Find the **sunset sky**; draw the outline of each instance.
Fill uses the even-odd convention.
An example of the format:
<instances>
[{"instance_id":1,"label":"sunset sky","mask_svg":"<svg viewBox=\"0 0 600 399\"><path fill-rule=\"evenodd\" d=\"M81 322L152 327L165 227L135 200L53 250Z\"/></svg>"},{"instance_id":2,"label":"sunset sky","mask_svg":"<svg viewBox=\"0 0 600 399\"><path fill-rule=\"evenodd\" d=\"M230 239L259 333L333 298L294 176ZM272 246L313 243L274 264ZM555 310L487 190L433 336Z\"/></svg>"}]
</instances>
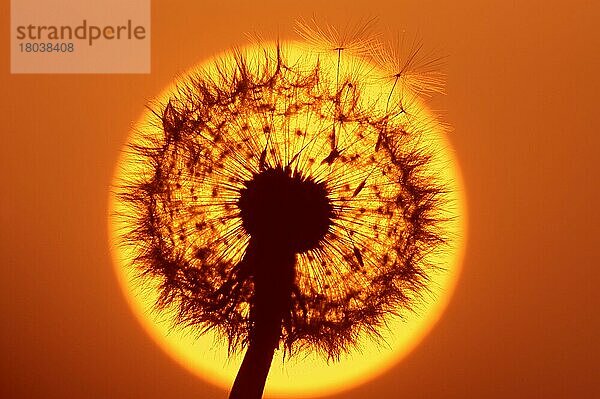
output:
<instances>
[{"instance_id":1,"label":"sunset sky","mask_svg":"<svg viewBox=\"0 0 600 399\"><path fill-rule=\"evenodd\" d=\"M314 15L337 26L377 16L377 30L392 39L402 32L421 39L427 52L446 57L441 70L447 75L446 95L429 98L429 104L453 130L448 134L463 174L468 212L468 233L462 273L447 309L435 327L404 360L366 384L327 399L420 398L589 398L600 396L599 372L600 296L596 291L600 275L598 194L600 128L597 113L600 84L600 35L597 30L600 6L593 2L513 1L358 1L243 2L239 1L152 1L151 74L10 74L9 1L2 2L0 16L4 30L1 42L1 144L0 246L1 250L0 307L3 317L0 330L0 398L227 398L227 390L207 383L179 365L152 340L132 312L120 288L111 258L108 236L108 198L117 160L133 124L141 115L146 104L187 68L235 45L247 43L246 34L257 34L266 39L294 39L294 20Z\"/></svg>"}]
</instances>

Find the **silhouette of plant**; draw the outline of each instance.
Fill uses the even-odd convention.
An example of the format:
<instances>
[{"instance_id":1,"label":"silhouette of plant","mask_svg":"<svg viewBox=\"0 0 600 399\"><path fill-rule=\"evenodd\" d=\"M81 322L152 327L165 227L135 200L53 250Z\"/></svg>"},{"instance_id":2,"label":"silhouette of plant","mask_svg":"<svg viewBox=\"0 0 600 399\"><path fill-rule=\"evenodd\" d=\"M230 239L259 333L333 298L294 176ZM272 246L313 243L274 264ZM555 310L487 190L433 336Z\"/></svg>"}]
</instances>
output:
<instances>
[{"instance_id":1,"label":"silhouette of plant","mask_svg":"<svg viewBox=\"0 0 600 399\"><path fill-rule=\"evenodd\" d=\"M394 55L380 50L373 39L359 40L357 35L337 36L334 30L320 31L300 23L299 29L311 48L334 52L335 68L327 68L325 58L315 52L291 56L285 44L264 45L261 51L237 51L180 81L174 94L166 102L152 105L156 125L140 136L130 149L141 157L140 174L128 176L119 196L135 210L127 217L132 228L124 236L137 255L133 262L142 275L160 280L159 310L172 306L177 310L176 326L189 326L201 333L212 329L227 338L231 353L248 348L230 398L260 398L275 348L281 345L289 357L305 350L315 350L332 360L355 347L364 333L376 338L386 316L410 311L427 289L428 275L434 267L428 256L445 242L441 212L444 190L427 170L433 154L422 134L430 127L415 124L406 102L415 100L405 92L416 87L437 88L437 75L428 80L410 79L411 65L394 60ZM354 60L368 51L390 71L382 76ZM387 91L374 96L368 87L378 86L377 79L392 79L381 84Z\"/></svg>"}]
</instances>

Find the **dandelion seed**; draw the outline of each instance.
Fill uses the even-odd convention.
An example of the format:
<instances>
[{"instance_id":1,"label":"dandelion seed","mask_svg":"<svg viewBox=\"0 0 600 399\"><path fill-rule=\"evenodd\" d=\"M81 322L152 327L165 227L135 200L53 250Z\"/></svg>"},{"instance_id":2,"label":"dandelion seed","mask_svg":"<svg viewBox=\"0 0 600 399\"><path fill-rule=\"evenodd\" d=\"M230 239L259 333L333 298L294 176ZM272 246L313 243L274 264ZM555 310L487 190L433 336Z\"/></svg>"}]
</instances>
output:
<instances>
[{"instance_id":1,"label":"dandelion seed","mask_svg":"<svg viewBox=\"0 0 600 399\"><path fill-rule=\"evenodd\" d=\"M314 50L326 52L327 51L334 51L339 53L345 51L358 55L367 55L379 46L378 35L372 31L376 21L375 17L352 25L348 25L342 29L338 29L332 25L322 24L314 17L309 20L299 20L296 25L296 31L301 38Z\"/></svg>"},{"instance_id":2,"label":"dandelion seed","mask_svg":"<svg viewBox=\"0 0 600 399\"><path fill-rule=\"evenodd\" d=\"M436 57L429 53L423 52L423 45L419 40L415 38L410 42L406 39L406 34L401 34L395 41L375 46L371 48L371 56L381 69L388 72L387 78L394 81L394 89L407 89L406 94L412 93L413 94L430 95L436 93L444 94L444 74L439 71L444 57ZM402 94L398 98L405 98Z\"/></svg>"}]
</instances>

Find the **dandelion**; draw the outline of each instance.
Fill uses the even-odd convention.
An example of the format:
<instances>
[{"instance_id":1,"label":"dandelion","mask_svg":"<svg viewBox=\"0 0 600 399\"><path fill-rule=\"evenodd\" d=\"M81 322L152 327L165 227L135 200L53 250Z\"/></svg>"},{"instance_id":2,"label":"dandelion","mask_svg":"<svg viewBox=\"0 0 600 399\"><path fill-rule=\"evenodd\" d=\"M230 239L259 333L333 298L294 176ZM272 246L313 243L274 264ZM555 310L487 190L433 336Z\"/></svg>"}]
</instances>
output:
<instances>
[{"instance_id":1,"label":"dandelion","mask_svg":"<svg viewBox=\"0 0 600 399\"><path fill-rule=\"evenodd\" d=\"M136 175L125 176L118 198L129 206L125 241L135 249L134 265L144 277L160 280L158 309L176 308L176 324L201 332L212 330L227 338L230 352L246 351L229 398L260 398L275 350L281 347L289 357L310 349L333 361L357 346L362 335L377 337L386 317L412 309L426 290L430 271L442 265L431 264L429 256L447 241L443 228L444 189L428 171L433 150L422 137L429 127L415 124L411 111L402 105L400 86L408 90L421 81L398 75L399 82L382 82L404 70L383 75L356 57L374 42L358 40L364 31L340 38L333 30L316 31L301 23L300 29L311 46L319 46L323 51L299 51L296 43L275 43L235 51L205 68L183 78L167 100L151 105L155 124L141 133L130 149L141 159Z\"/></svg>"}]
</instances>

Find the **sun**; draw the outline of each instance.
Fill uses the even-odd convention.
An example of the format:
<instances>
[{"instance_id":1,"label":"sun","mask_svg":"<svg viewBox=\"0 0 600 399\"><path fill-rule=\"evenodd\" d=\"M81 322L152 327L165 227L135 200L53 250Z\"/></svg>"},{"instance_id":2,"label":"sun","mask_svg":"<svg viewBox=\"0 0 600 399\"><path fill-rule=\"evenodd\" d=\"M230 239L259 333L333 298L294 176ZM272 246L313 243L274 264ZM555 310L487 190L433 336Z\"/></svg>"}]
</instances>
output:
<instances>
[{"instance_id":1,"label":"sun","mask_svg":"<svg viewBox=\"0 0 600 399\"><path fill-rule=\"evenodd\" d=\"M443 201L446 205L438 216L443 222L442 229L449 238L443 249L429 255L428 262L443 267L429 273L428 289L413 312L401 312L401 317L388 316L380 333L383 339L375 340L365 335L361 337L356 350L341 355L339 361L325 361L316 353L309 352L287 358L282 350L276 352L266 385L265 394L272 397L311 397L336 393L367 382L396 364L420 343L437 322L449 301L459 276L466 235L466 206L459 166L443 128L420 101L410 93L411 84L405 85L400 92L397 82L389 78L390 73L356 55L344 53L342 58L340 51L307 51L306 43L289 42L279 44L279 48L293 64L300 67L318 62L320 68L337 80L341 76L353 75L360 81L362 97L386 107L392 102L410 97L410 101L403 101L404 114L409 116L411 125L421 127L420 139L426 142L431 154L428 173L436 178L438 184L445 188ZM242 354L233 357L229 352L227 340L211 330L199 336L188 329L173 328L174 313L156 312L155 305L160 295L158 279L140 279L138 270L130 266L137 253L135 247L121 244L123 233L131 229L127 215L132 212L130 205L119 200L119 188L128 176L139 176L147 173L139 154L127 150L122 152L113 181L114 189L109 198L109 232L115 271L124 294L136 316L147 332L162 348L182 366L204 380L229 390L242 360ZM162 126L156 125L156 115L150 110L143 114L130 135L128 146L134 146L148 139L148 132L162 133ZM236 58L229 53L217 57L219 69L213 59L192 68L183 78L200 71L218 76L219 70L226 70L232 66ZM277 47L263 44L249 46L238 51L252 61ZM171 98L182 90L182 81L176 81L156 98L155 104L167 104ZM329 152L323 152L322 157L326 158Z\"/></svg>"}]
</instances>

